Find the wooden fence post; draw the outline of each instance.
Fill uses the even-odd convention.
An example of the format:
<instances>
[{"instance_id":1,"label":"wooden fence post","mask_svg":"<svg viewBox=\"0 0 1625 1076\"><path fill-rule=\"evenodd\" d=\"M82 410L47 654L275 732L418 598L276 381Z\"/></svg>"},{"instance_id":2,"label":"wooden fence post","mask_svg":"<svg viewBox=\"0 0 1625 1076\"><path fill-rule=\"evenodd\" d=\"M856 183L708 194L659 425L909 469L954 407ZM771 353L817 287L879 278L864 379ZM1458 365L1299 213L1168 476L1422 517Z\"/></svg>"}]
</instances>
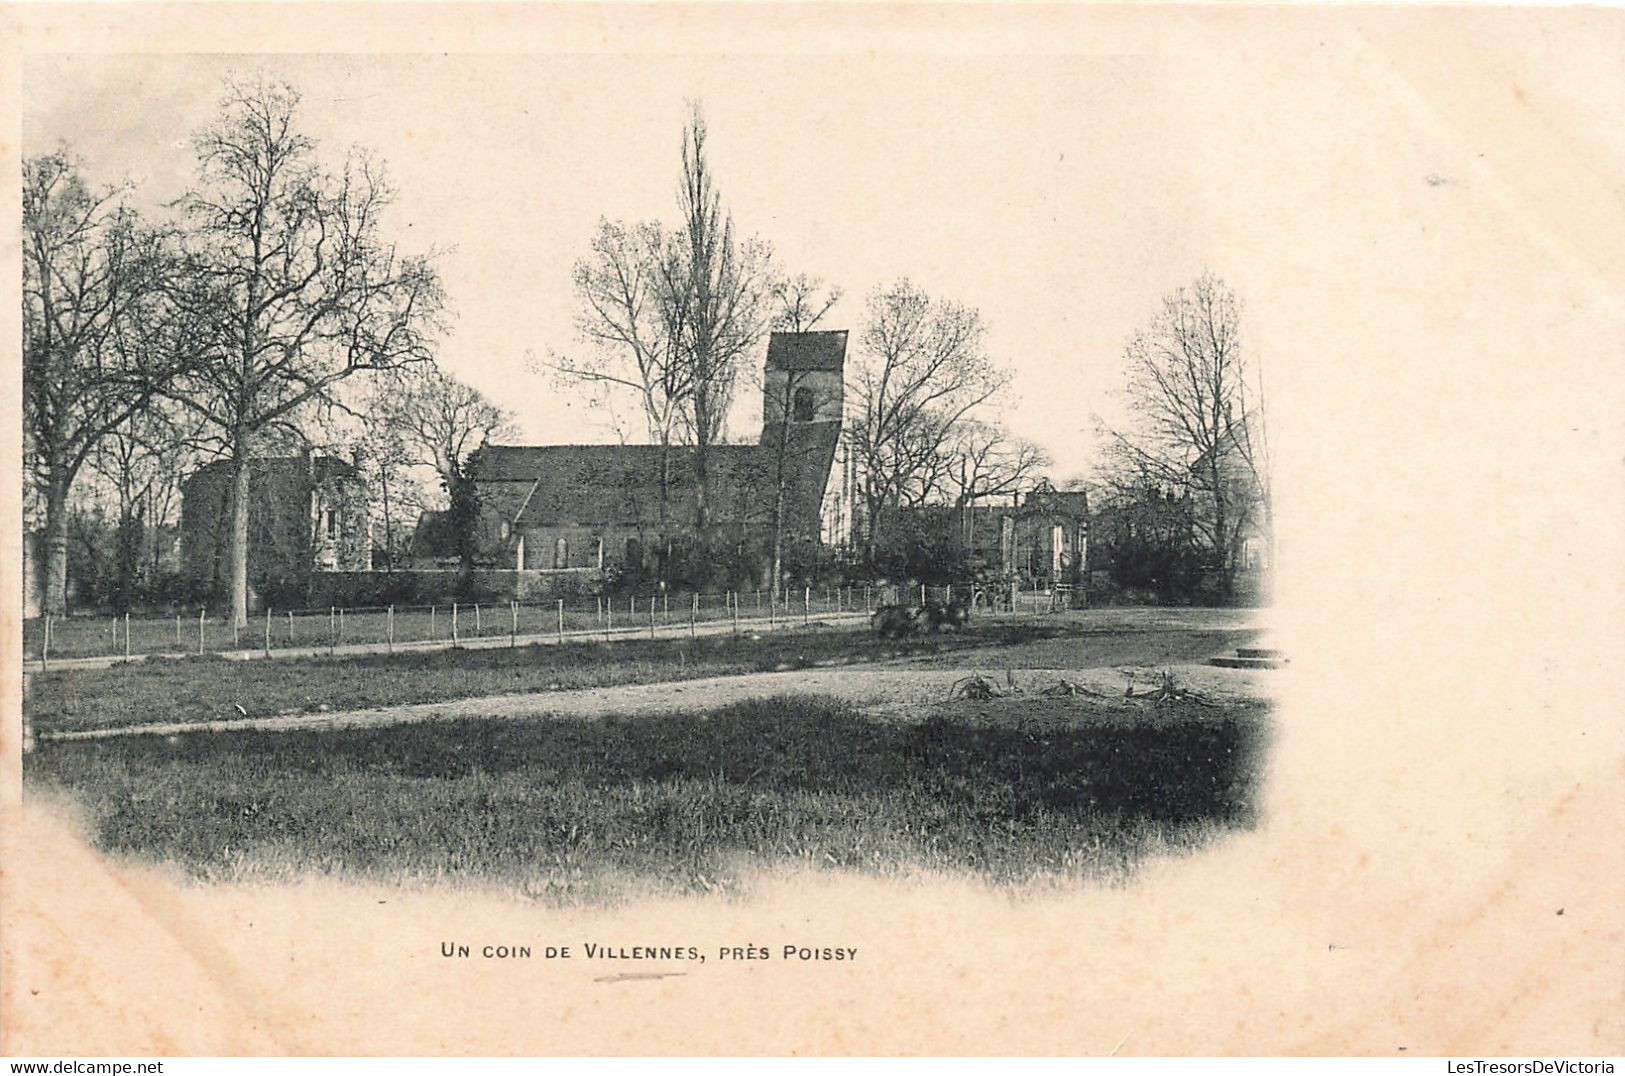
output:
<instances>
[{"instance_id":1,"label":"wooden fence post","mask_svg":"<svg viewBox=\"0 0 1625 1076\"><path fill-rule=\"evenodd\" d=\"M330 655L336 653L337 637L337 610L335 606L330 606Z\"/></svg>"},{"instance_id":2,"label":"wooden fence post","mask_svg":"<svg viewBox=\"0 0 1625 1076\"><path fill-rule=\"evenodd\" d=\"M181 617L178 612L175 617L175 644L178 650L182 644L181 633Z\"/></svg>"},{"instance_id":3,"label":"wooden fence post","mask_svg":"<svg viewBox=\"0 0 1625 1076\"><path fill-rule=\"evenodd\" d=\"M564 640L564 603L562 598L557 600L557 631L559 644L563 644Z\"/></svg>"},{"instance_id":4,"label":"wooden fence post","mask_svg":"<svg viewBox=\"0 0 1625 1076\"><path fill-rule=\"evenodd\" d=\"M287 614L288 622L288 640L291 646L294 640L294 613L290 609Z\"/></svg>"},{"instance_id":5,"label":"wooden fence post","mask_svg":"<svg viewBox=\"0 0 1625 1076\"><path fill-rule=\"evenodd\" d=\"M265 626L264 633L264 653L268 659L271 655L271 633L272 611L269 605L267 605Z\"/></svg>"},{"instance_id":6,"label":"wooden fence post","mask_svg":"<svg viewBox=\"0 0 1625 1076\"><path fill-rule=\"evenodd\" d=\"M458 624L459 607L457 602L453 602L452 607L451 632L451 640L455 646L459 641Z\"/></svg>"},{"instance_id":7,"label":"wooden fence post","mask_svg":"<svg viewBox=\"0 0 1625 1076\"><path fill-rule=\"evenodd\" d=\"M604 624L604 635L606 642L609 641L613 625L613 603L606 601L605 606L606 614Z\"/></svg>"},{"instance_id":8,"label":"wooden fence post","mask_svg":"<svg viewBox=\"0 0 1625 1076\"><path fill-rule=\"evenodd\" d=\"M692 596L691 612L689 625L690 629L690 637L693 638L697 635L697 617L699 606L699 596L697 590Z\"/></svg>"},{"instance_id":9,"label":"wooden fence post","mask_svg":"<svg viewBox=\"0 0 1625 1076\"><path fill-rule=\"evenodd\" d=\"M476 603L474 607L475 618L476 636L480 636L482 632L480 604Z\"/></svg>"},{"instance_id":10,"label":"wooden fence post","mask_svg":"<svg viewBox=\"0 0 1625 1076\"><path fill-rule=\"evenodd\" d=\"M127 610L124 614L124 655L127 660L131 655L130 616Z\"/></svg>"},{"instance_id":11,"label":"wooden fence post","mask_svg":"<svg viewBox=\"0 0 1625 1076\"><path fill-rule=\"evenodd\" d=\"M510 647L515 648L517 644L518 600L514 599L510 601Z\"/></svg>"},{"instance_id":12,"label":"wooden fence post","mask_svg":"<svg viewBox=\"0 0 1625 1076\"><path fill-rule=\"evenodd\" d=\"M437 613L436 606L431 605L431 614L430 637L431 642L437 637L436 620Z\"/></svg>"},{"instance_id":13,"label":"wooden fence post","mask_svg":"<svg viewBox=\"0 0 1625 1076\"><path fill-rule=\"evenodd\" d=\"M204 651L204 631L206 608L200 607L198 627L198 648L197 652L201 655Z\"/></svg>"},{"instance_id":14,"label":"wooden fence post","mask_svg":"<svg viewBox=\"0 0 1625 1076\"><path fill-rule=\"evenodd\" d=\"M387 644L389 653L393 653L394 647L394 605L389 605L387 609Z\"/></svg>"},{"instance_id":15,"label":"wooden fence post","mask_svg":"<svg viewBox=\"0 0 1625 1076\"><path fill-rule=\"evenodd\" d=\"M46 612L44 618L43 632L41 648L41 659L42 669L48 668L52 621L52 616L51 612Z\"/></svg>"},{"instance_id":16,"label":"wooden fence post","mask_svg":"<svg viewBox=\"0 0 1625 1076\"><path fill-rule=\"evenodd\" d=\"M655 608L655 597L652 593L649 600L649 632L651 640L656 637Z\"/></svg>"},{"instance_id":17,"label":"wooden fence post","mask_svg":"<svg viewBox=\"0 0 1625 1076\"><path fill-rule=\"evenodd\" d=\"M804 591L803 621L805 627L810 621L810 586L807 586Z\"/></svg>"}]
</instances>

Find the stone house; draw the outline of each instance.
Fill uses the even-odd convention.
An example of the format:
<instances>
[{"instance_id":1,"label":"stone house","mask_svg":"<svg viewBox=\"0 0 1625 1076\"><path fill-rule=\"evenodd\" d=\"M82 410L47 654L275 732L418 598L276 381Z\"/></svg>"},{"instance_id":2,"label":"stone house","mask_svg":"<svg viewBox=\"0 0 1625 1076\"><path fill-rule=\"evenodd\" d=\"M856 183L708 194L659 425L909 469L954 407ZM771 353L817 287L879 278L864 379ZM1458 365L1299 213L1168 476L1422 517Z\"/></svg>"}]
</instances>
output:
<instances>
[{"instance_id":1,"label":"stone house","mask_svg":"<svg viewBox=\"0 0 1625 1076\"><path fill-rule=\"evenodd\" d=\"M1018 506L1008 512L1006 530L1008 534L1010 574L1025 579L1037 579L1046 585L1058 583L1075 585L1081 581L1087 557L1089 529L1089 504L1085 491L1058 491L1046 481L1042 481L1025 495Z\"/></svg>"},{"instance_id":2,"label":"stone house","mask_svg":"<svg viewBox=\"0 0 1625 1076\"><path fill-rule=\"evenodd\" d=\"M478 567L585 574L615 571L662 575L693 537L696 499L695 452L692 446L602 444L523 446L485 445L468 462L481 508L475 534ZM757 443L710 445L707 457L707 500L713 549L732 547L736 568L760 581L769 569L774 504L782 487L785 543L818 543L826 512L826 494L836 467L844 403L843 377L847 332L771 333L765 361L762 424Z\"/></svg>"},{"instance_id":3,"label":"stone house","mask_svg":"<svg viewBox=\"0 0 1625 1076\"><path fill-rule=\"evenodd\" d=\"M368 491L354 464L332 456L315 456L306 451L295 456L255 458L248 464L250 493L248 571L250 588L260 593L268 587L297 587L314 571L368 571L371 566L371 530ZM181 562L187 578L206 587L224 585L227 578L227 552L230 540L230 462L222 460L205 465L182 482Z\"/></svg>"}]
</instances>

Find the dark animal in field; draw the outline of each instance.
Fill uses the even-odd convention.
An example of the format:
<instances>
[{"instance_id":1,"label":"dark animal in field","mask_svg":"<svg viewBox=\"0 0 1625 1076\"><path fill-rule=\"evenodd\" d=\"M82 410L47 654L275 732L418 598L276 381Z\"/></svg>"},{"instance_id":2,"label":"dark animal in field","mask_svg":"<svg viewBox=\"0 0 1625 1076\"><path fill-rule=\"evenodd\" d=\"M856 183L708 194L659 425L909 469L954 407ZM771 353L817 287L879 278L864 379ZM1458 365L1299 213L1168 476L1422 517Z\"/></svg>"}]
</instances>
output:
<instances>
[{"instance_id":1,"label":"dark animal in field","mask_svg":"<svg viewBox=\"0 0 1625 1076\"><path fill-rule=\"evenodd\" d=\"M926 631L935 632L947 629L962 630L969 620L970 614L968 606L957 603L945 605L932 602L925 605L922 611L922 622Z\"/></svg>"},{"instance_id":2,"label":"dark animal in field","mask_svg":"<svg viewBox=\"0 0 1625 1076\"><path fill-rule=\"evenodd\" d=\"M922 622L922 611L920 607L907 605L883 605L876 608L871 616L871 628L881 638L901 638L915 634L920 630Z\"/></svg>"}]
</instances>

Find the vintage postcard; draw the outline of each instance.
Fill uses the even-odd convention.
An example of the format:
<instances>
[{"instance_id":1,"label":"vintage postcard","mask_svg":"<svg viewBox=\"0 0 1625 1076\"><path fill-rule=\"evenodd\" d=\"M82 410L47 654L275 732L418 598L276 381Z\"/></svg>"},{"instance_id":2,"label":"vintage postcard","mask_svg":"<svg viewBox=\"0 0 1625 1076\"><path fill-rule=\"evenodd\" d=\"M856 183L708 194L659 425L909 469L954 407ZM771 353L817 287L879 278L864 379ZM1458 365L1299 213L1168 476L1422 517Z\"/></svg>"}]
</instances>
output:
<instances>
[{"instance_id":1,"label":"vintage postcard","mask_svg":"<svg viewBox=\"0 0 1625 1076\"><path fill-rule=\"evenodd\" d=\"M1335 1055L1599 1059L1625 1051L1625 819L1622 265L1625 19L1614 9L858 4L317 4L8 6L4 24L7 506L0 1048L6 1055Z\"/></svg>"}]
</instances>

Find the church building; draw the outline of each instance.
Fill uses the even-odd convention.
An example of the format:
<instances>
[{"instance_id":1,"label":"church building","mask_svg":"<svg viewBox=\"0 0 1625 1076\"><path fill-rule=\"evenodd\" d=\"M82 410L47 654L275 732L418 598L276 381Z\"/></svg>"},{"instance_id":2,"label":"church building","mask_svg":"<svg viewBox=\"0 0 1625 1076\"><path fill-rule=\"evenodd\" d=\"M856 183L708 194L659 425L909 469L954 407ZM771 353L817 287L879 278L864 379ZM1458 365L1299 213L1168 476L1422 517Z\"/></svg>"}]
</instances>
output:
<instances>
[{"instance_id":1,"label":"church building","mask_svg":"<svg viewBox=\"0 0 1625 1076\"><path fill-rule=\"evenodd\" d=\"M613 570L663 575L694 541L697 493L695 449L691 446L597 444L528 446L486 445L469 458L480 506L477 561L480 567L588 574ZM706 502L712 551L732 552L732 573L761 580L769 569L775 506L781 508L785 549L817 543L832 511L826 501L841 439L847 331L771 333L766 356L761 431L755 444L714 444L707 450Z\"/></svg>"}]
</instances>

